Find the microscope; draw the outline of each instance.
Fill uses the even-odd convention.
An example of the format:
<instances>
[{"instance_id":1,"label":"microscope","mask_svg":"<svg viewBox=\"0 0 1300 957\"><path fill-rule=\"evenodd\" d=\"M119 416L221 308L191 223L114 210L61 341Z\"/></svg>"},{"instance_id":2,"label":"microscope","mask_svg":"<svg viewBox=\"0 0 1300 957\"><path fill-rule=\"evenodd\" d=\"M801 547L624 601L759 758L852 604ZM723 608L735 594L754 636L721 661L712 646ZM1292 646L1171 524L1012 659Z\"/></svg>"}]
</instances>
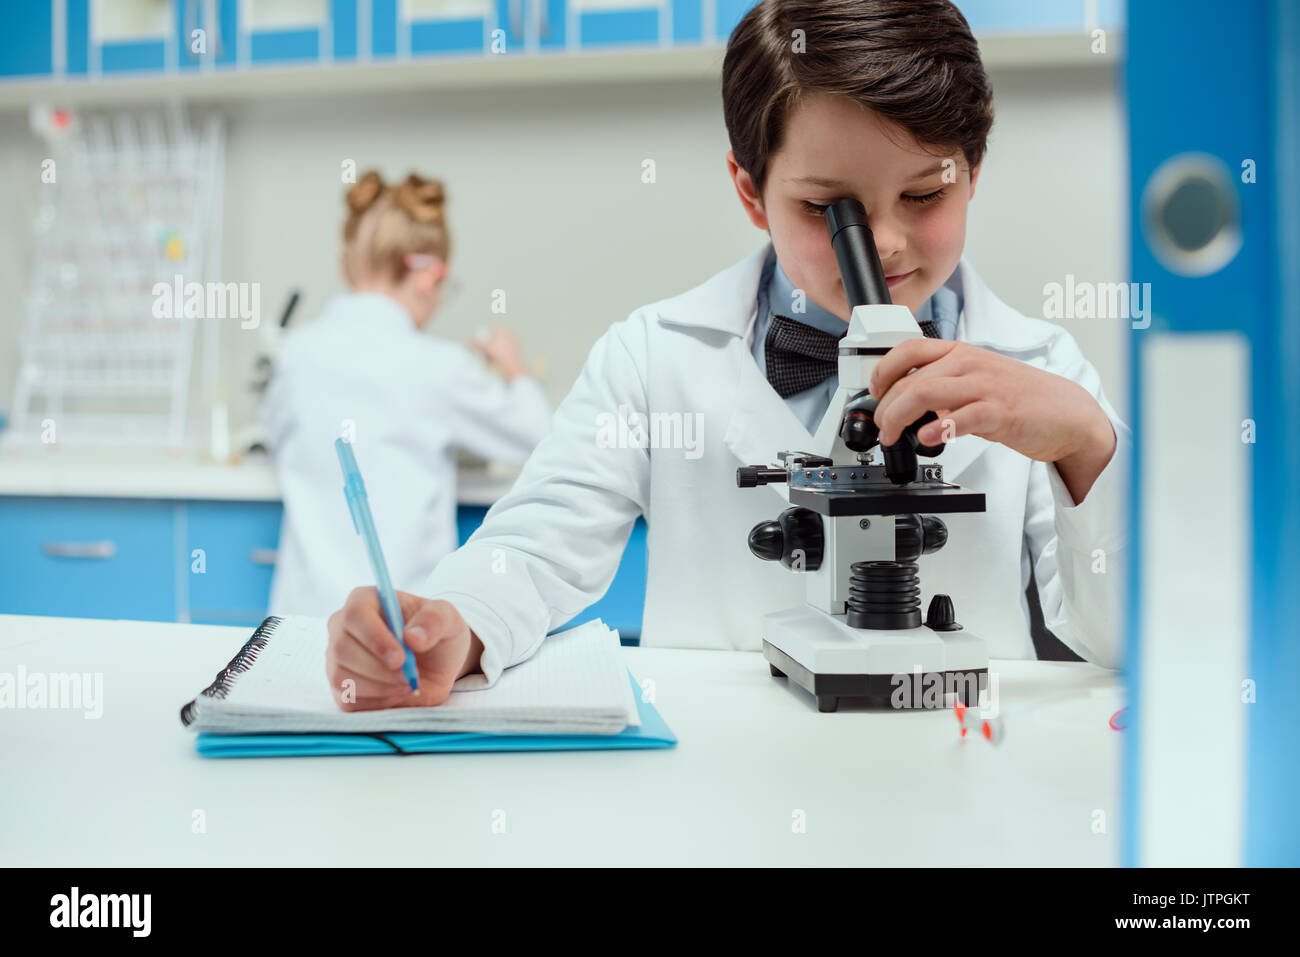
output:
<instances>
[{"instance_id":1,"label":"microscope","mask_svg":"<svg viewBox=\"0 0 1300 957\"><path fill-rule=\"evenodd\" d=\"M867 391L873 367L890 348L924 332L907 307L893 304L863 205L845 197L827 207L826 220L842 281L852 312L838 351L838 388L814 437L815 451L781 451L776 465L743 466L736 471L738 488L784 482L790 507L750 530L749 550L760 559L778 562L806 578L806 605L764 615L762 649L773 677L787 677L815 697L820 712L836 712L841 698L860 698L898 708L943 708L947 695L957 695L965 706L975 706L989 678L986 643L958 625L951 597L935 593L922 621L917 559L944 547L948 531L938 514L985 511L985 495L943 482L942 466L933 462L945 446L920 444L918 430L938 417L932 410L910 425L893 445L881 448L873 414L878 401ZM938 337L932 325L923 334Z\"/></svg>"}]
</instances>

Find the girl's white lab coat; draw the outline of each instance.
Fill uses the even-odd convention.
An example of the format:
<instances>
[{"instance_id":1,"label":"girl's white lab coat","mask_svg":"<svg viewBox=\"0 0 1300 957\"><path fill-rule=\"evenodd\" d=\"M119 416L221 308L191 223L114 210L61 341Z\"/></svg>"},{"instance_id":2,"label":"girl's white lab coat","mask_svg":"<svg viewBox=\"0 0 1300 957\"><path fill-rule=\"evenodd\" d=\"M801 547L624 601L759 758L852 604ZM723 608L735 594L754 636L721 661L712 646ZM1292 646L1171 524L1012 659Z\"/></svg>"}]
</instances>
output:
<instances>
[{"instance_id":1,"label":"girl's white lab coat","mask_svg":"<svg viewBox=\"0 0 1300 957\"><path fill-rule=\"evenodd\" d=\"M812 436L768 383L749 350L765 247L688 292L641 308L607 330L592 348L584 369L516 483L466 545L441 562L420 593L452 602L484 643L483 672L490 685L504 668L530 657L545 636L598 599L610 585L632 525L642 511L648 523L648 579L641 642L648 646L759 650L763 614L806 602L800 574L752 556L746 544L751 527L788 507L785 484L737 489L736 467L774 462L779 450L812 450ZM1122 653L1122 583L1127 535L1120 506L1132 436L1103 395L1098 374L1065 330L1040 319L1022 316L995 297L964 258L959 266L965 298L956 337L1072 379L1096 397L1117 432L1116 453L1081 504L1075 506L1055 468L973 435L958 436L939 457L947 480L986 494L987 512L942 516L950 531L945 548L918 560L923 609L936 591L952 596L958 623L987 642L990 657L1034 658L1025 588L1033 568L1047 627L1084 658L1114 669ZM703 436L699 449L611 447L610 417L700 412ZM459 687L484 685L484 677L466 676Z\"/></svg>"},{"instance_id":2,"label":"girl's white lab coat","mask_svg":"<svg viewBox=\"0 0 1300 957\"><path fill-rule=\"evenodd\" d=\"M269 612L327 616L340 607L353 587L374 583L362 538L354 530L342 489L342 475L333 442L338 436L351 438L392 580L398 590L417 591L441 557L456 549L456 449L466 448L492 461L521 464L547 430L552 408L538 382L522 376L507 384L464 345L420 333L403 307L386 295L358 292L332 298L319 318L293 331L284 339L261 410L285 507Z\"/></svg>"}]
</instances>

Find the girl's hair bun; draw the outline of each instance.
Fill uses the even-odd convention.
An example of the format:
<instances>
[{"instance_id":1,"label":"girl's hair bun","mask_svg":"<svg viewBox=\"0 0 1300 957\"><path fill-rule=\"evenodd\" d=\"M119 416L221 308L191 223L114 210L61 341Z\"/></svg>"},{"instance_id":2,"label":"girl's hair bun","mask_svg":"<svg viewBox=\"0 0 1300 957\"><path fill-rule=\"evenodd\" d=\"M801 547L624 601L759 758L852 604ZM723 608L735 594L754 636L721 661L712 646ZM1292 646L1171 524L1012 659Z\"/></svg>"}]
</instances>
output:
<instances>
[{"instance_id":1,"label":"girl's hair bun","mask_svg":"<svg viewBox=\"0 0 1300 957\"><path fill-rule=\"evenodd\" d=\"M441 182L433 179L426 179L412 172L395 190L394 201L413 221L421 223L441 223L444 216L445 193Z\"/></svg>"},{"instance_id":2,"label":"girl's hair bun","mask_svg":"<svg viewBox=\"0 0 1300 957\"><path fill-rule=\"evenodd\" d=\"M386 187L379 173L374 170L368 170L358 182L349 189L346 195L346 202L351 212L358 216L365 212L379 197L385 191Z\"/></svg>"}]
</instances>

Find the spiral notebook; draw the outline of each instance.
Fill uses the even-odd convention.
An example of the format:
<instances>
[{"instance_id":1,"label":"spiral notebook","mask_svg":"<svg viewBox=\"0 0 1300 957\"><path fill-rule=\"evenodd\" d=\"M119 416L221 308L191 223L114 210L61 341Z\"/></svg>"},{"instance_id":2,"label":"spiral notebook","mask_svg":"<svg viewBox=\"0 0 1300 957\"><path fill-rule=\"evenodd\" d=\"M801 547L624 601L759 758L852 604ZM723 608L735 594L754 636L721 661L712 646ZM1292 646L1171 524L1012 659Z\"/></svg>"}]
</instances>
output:
<instances>
[{"instance_id":1,"label":"spiral notebook","mask_svg":"<svg viewBox=\"0 0 1300 957\"><path fill-rule=\"evenodd\" d=\"M442 706L345 712L336 705L323 670L328 633L324 619L289 616L266 618L208 687L180 710L182 725L198 732L198 751L213 756L383 753L416 753L445 750L519 750L670 747L677 742L624 667L618 633L596 620L547 637L532 658L506 670L491 688L481 674L460 678Z\"/></svg>"}]
</instances>

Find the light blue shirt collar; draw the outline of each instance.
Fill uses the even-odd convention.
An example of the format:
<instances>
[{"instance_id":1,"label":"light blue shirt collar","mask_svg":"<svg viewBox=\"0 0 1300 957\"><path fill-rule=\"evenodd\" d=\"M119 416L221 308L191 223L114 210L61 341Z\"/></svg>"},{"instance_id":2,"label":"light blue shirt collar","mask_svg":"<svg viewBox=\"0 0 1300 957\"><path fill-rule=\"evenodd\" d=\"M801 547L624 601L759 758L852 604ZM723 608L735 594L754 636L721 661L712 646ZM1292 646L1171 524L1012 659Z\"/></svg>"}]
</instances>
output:
<instances>
[{"instance_id":1,"label":"light blue shirt collar","mask_svg":"<svg viewBox=\"0 0 1300 957\"><path fill-rule=\"evenodd\" d=\"M774 264L768 286L768 299L771 311L837 337L843 335L848 325L845 320L816 304L803 291L797 290L773 253L771 259Z\"/></svg>"}]
</instances>

